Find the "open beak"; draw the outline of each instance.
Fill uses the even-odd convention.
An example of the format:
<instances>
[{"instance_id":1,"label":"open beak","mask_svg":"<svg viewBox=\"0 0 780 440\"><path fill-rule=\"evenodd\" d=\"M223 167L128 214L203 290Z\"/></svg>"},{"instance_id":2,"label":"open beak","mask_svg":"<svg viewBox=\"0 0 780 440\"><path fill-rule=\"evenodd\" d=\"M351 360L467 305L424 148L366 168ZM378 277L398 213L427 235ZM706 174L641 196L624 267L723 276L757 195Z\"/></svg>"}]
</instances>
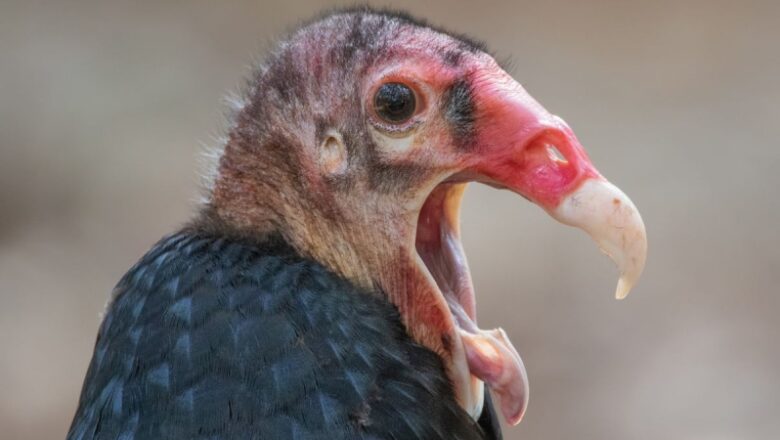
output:
<instances>
[{"instance_id":1,"label":"open beak","mask_svg":"<svg viewBox=\"0 0 780 440\"><path fill-rule=\"evenodd\" d=\"M469 153L466 166L456 176L435 189L421 210L417 233L417 251L446 299L459 330L471 382L458 385L468 409L469 396L481 396L481 383L472 378L483 380L498 397L503 415L513 425L521 420L528 402L528 381L522 360L502 329L482 330L477 327L473 289L459 238L457 221L460 199L465 181L477 181L513 191L539 205L560 222L583 229L594 239L601 250L612 258L621 272L615 296L620 299L625 297L637 281L644 267L647 247L644 224L634 204L621 190L607 181L594 167L572 131L561 119L548 113L516 82L498 67L472 83L477 84L472 91L476 105L474 150Z\"/></svg>"}]
</instances>

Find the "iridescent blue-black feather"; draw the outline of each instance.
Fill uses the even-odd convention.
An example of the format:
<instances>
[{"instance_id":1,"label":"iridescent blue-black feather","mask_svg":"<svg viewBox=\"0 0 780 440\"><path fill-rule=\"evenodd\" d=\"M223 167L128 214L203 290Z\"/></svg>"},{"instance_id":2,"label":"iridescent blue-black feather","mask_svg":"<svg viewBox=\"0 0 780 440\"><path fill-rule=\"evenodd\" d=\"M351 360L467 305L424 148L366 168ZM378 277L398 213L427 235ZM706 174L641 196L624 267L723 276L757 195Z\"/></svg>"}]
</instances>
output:
<instances>
[{"instance_id":1,"label":"iridescent blue-black feather","mask_svg":"<svg viewBox=\"0 0 780 440\"><path fill-rule=\"evenodd\" d=\"M102 324L77 411L67 438L72 439L365 439L477 439L501 437L489 400L480 423L475 423L457 406L439 356L408 338L396 309L381 295L360 290L312 261L306 260L282 244L262 244L185 232L165 238L122 278Z\"/></svg>"}]
</instances>

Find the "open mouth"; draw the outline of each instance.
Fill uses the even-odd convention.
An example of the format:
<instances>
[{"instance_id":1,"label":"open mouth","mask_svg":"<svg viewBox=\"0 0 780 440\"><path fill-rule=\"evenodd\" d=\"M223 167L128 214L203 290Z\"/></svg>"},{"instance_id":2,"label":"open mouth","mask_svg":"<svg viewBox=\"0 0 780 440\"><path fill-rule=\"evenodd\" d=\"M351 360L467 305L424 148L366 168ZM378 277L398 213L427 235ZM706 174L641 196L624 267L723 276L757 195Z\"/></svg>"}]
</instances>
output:
<instances>
[{"instance_id":1,"label":"open mouth","mask_svg":"<svg viewBox=\"0 0 780 440\"><path fill-rule=\"evenodd\" d=\"M460 238L459 223L460 206L466 183L441 183L433 190L426 200L420 212L418 220L416 240L416 250L435 281L441 293L446 300L457 325L464 330L475 332L476 328L476 316L474 292L467 261Z\"/></svg>"},{"instance_id":2,"label":"open mouth","mask_svg":"<svg viewBox=\"0 0 780 440\"><path fill-rule=\"evenodd\" d=\"M501 412L508 423L515 424L522 418L528 402L528 379L523 363L503 329L484 330L477 327L474 289L460 237L459 216L461 201L467 182L477 182L508 190L531 201L561 223L581 229L593 238L599 248L615 262L620 272L615 297L623 299L641 275L647 254L647 239L644 224L635 205L621 190L609 182L595 169L582 146L563 120L546 112L512 80L506 78L497 82L496 89L487 88L481 102L482 127L478 137L481 147L478 153L466 155L455 165L459 170L437 184L422 203L417 220L415 242L417 270L425 277L428 288L438 290L438 296L423 295L420 309L441 312L446 302L450 317L443 327L430 327L442 332L442 343L449 375L460 403L472 416L478 417L482 408L483 381L498 399ZM454 344L445 343L445 336L452 336Z\"/></svg>"},{"instance_id":3,"label":"open mouth","mask_svg":"<svg viewBox=\"0 0 780 440\"><path fill-rule=\"evenodd\" d=\"M509 423L519 422L527 406L528 384L526 371L519 356L502 329L480 330L476 323L476 310L474 290L466 258L460 238L459 217L461 201L467 183L445 181L434 188L425 201L419 213L416 236L416 250L425 267L432 277L448 306L465 352L466 361L470 375L484 381L500 399L502 412ZM468 388L479 396L472 396L479 402L473 410L477 412L481 409L481 383L477 387L472 383Z\"/></svg>"}]
</instances>

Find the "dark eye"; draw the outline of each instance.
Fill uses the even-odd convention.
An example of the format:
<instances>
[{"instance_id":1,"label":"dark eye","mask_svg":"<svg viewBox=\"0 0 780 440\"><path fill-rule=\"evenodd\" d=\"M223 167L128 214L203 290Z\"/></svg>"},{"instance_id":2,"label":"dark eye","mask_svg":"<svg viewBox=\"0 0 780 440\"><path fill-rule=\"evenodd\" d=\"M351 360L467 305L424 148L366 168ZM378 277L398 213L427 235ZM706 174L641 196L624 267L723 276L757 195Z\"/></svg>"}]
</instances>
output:
<instances>
[{"instance_id":1,"label":"dark eye","mask_svg":"<svg viewBox=\"0 0 780 440\"><path fill-rule=\"evenodd\" d=\"M399 123L407 120L415 114L416 102L414 93L410 88L403 84L399 83L388 83L381 86L377 91L374 98L374 107L376 114L386 121L392 123Z\"/></svg>"}]
</instances>

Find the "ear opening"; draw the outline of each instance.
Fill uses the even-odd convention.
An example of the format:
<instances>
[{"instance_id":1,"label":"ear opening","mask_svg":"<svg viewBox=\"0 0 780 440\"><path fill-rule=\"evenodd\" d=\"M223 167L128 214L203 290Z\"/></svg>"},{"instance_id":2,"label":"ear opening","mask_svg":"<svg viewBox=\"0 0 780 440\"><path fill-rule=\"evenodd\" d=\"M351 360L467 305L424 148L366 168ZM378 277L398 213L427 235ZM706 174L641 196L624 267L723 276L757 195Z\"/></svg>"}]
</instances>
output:
<instances>
[{"instance_id":1,"label":"ear opening","mask_svg":"<svg viewBox=\"0 0 780 440\"><path fill-rule=\"evenodd\" d=\"M323 173L329 175L337 175L345 172L348 164L348 153L342 137L340 133L334 130L328 130L326 133L319 150L319 161L320 167Z\"/></svg>"}]
</instances>

